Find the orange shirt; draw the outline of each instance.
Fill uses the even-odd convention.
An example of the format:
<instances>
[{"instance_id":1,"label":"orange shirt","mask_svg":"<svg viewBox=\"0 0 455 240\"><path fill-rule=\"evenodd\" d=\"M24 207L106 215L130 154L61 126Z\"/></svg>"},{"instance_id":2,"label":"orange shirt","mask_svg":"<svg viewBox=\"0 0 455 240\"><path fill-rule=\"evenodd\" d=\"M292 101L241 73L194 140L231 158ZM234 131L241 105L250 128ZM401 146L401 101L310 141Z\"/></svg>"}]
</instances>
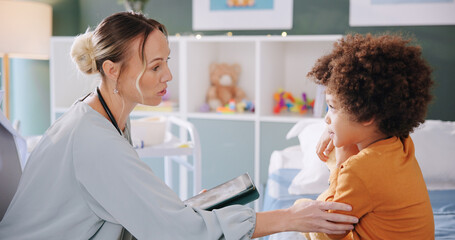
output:
<instances>
[{"instance_id":1,"label":"orange shirt","mask_svg":"<svg viewBox=\"0 0 455 240\"><path fill-rule=\"evenodd\" d=\"M434 239L434 222L432 209L427 189L419 166L414 154L414 145L410 137L402 142L399 138L393 137L373 144L351 157L338 168L330 174L330 188L321 195L319 199L347 203L353 207L352 212L342 212L358 217L359 221L352 233L353 239L420 239L429 240ZM335 239L343 236L329 236Z\"/></svg>"}]
</instances>

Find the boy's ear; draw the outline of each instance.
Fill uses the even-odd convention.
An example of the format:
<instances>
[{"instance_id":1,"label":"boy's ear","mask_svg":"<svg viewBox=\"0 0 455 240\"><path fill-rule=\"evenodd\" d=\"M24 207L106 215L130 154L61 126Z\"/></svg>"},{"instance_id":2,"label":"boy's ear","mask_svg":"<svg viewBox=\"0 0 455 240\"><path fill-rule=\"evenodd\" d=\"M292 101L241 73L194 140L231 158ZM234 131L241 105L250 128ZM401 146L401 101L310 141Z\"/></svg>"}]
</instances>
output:
<instances>
[{"instance_id":1,"label":"boy's ear","mask_svg":"<svg viewBox=\"0 0 455 240\"><path fill-rule=\"evenodd\" d=\"M371 125L375 122L375 118L373 116L370 120L362 122L362 125L366 127Z\"/></svg>"},{"instance_id":2,"label":"boy's ear","mask_svg":"<svg viewBox=\"0 0 455 240\"><path fill-rule=\"evenodd\" d=\"M108 79L110 79L117 80L119 76L120 70L120 65L115 63L110 60L105 60L102 65L103 71Z\"/></svg>"}]
</instances>

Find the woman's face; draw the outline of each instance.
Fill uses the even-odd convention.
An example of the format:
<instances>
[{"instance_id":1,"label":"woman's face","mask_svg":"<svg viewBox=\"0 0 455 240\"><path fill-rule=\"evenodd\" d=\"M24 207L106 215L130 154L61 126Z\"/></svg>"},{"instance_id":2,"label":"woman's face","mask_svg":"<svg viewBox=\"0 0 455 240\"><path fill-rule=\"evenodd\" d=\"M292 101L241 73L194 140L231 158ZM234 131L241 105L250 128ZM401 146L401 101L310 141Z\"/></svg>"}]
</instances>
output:
<instances>
[{"instance_id":1,"label":"woman's face","mask_svg":"<svg viewBox=\"0 0 455 240\"><path fill-rule=\"evenodd\" d=\"M141 50L142 38L138 38L132 41L129 54L126 60L124 68L119 78L117 87L120 93L127 104L135 104L140 103L146 105L155 106L161 103L162 97L166 94L167 82L172 80L172 75L168 66L168 60L170 51L166 37L161 31L155 29L155 30L150 33L145 43L144 50L145 72L144 69L144 64L141 57Z\"/></svg>"}]
</instances>

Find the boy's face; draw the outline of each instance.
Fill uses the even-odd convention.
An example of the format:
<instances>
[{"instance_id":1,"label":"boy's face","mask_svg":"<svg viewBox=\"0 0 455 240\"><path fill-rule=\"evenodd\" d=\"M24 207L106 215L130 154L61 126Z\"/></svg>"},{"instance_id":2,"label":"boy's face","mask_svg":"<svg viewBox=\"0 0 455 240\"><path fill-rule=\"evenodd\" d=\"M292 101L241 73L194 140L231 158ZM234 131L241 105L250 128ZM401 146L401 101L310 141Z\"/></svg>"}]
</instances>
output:
<instances>
[{"instance_id":1,"label":"boy's face","mask_svg":"<svg viewBox=\"0 0 455 240\"><path fill-rule=\"evenodd\" d=\"M348 146L354 144L358 144L362 141L362 137L364 134L364 127L361 123L351 120L353 119L350 114L345 111L340 104L336 96L331 94L326 93L326 101L328 105L328 111L325 117L325 121L327 125L329 133L335 147L341 147Z\"/></svg>"}]
</instances>

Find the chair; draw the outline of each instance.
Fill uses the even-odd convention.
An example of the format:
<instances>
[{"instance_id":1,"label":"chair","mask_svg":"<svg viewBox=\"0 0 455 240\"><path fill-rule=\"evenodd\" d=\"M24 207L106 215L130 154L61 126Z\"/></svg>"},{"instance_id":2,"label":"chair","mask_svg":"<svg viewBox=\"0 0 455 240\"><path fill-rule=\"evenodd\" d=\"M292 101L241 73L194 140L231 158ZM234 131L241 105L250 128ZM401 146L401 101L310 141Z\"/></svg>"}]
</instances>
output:
<instances>
[{"instance_id":1,"label":"chair","mask_svg":"<svg viewBox=\"0 0 455 240\"><path fill-rule=\"evenodd\" d=\"M25 165L26 141L18 135L7 118L0 112L0 221L1 221L17 189L22 172L22 170Z\"/></svg>"},{"instance_id":2,"label":"chair","mask_svg":"<svg viewBox=\"0 0 455 240\"><path fill-rule=\"evenodd\" d=\"M180 132L179 137L173 136L163 144L137 149L138 155L141 157L163 157L165 162L165 183L172 188L173 184L173 174L172 163L173 161L179 164L180 168L179 196L183 200L188 199L188 179L187 172L189 171L193 172L193 196L199 193L201 189L201 150L199 136L193 124L189 122L173 116L169 116L168 121L167 132L170 133L173 126L179 127ZM192 165L187 158L188 156L192 156L193 160ZM188 134L190 140L188 140Z\"/></svg>"}]
</instances>

